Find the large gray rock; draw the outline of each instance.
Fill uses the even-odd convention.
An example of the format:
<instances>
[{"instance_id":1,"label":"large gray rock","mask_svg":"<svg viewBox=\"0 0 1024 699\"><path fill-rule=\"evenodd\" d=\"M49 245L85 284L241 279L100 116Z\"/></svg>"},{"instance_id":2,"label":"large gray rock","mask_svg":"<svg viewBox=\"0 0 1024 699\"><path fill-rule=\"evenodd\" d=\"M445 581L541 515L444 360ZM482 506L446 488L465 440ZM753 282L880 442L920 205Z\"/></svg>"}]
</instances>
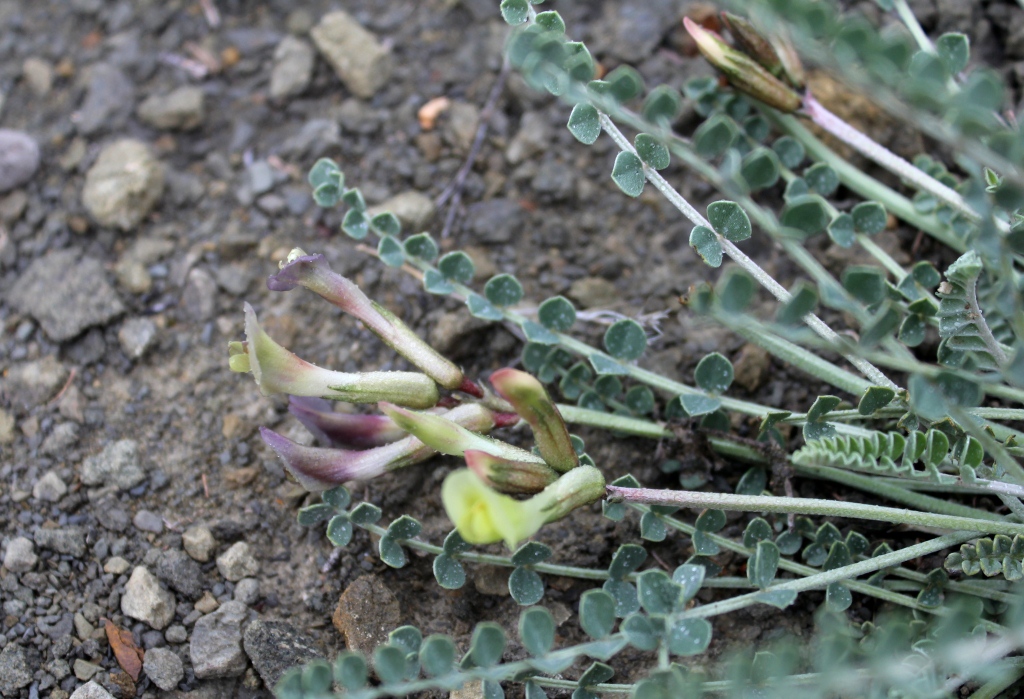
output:
<instances>
[{"instance_id":1,"label":"large gray rock","mask_svg":"<svg viewBox=\"0 0 1024 699\"><path fill-rule=\"evenodd\" d=\"M0 692L5 696L13 696L22 688L30 684L33 677L33 671L24 648L16 642L10 640L0 653Z\"/></svg>"},{"instance_id":2,"label":"large gray rock","mask_svg":"<svg viewBox=\"0 0 1024 699\"><path fill-rule=\"evenodd\" d=\"M33 261L8 294L8 299L19 311L35 318L53 341L61 342L73 338L89 327L105 324L123 313L125 308L113 287L108 283L102 262L90 257L82 257L81 251L72 248L53 252Z\"/></svg>"},{"instance_id":3,"label":"large gray rock","mask_svg":"<svg viewBox=\"0 0 1024 699\"><path fill-rule=\"evenodd\" d=\"M347 13L339 10L325 15L316 27L311 30L311 36L318 49L347 88L355 95L364 99L372 97L391 77L393 66L391 51Z\"/></svg>"},{"instance_id":4,"label":"large gray rock","mask_svg":"<svg viewBox=\"0 0 1024 699\"><path fill-rule=\"evenodd\" d=\"M281 100L301 94L309 86L312 76L315 59L314 49L307 41L293 36L286 36L277 46L274 53L269 92L272 99Z\"/></svg>"},{"instance_id":5,"label":"large gray rock","mask_svg":"<svg viewBox=\"0 0 1024 699\"><path fill-rule=\"evenodd\" d=\"M113 696L94 680L91 680L76 689L74 693L71 694L70 699L113 699Z\"/></svg>"},{"instance_id":6,"label":"large gray rock","mask_svg":"<svg viewBox=\"0 0 1024 699\"><path fill-rule=\"evenodd\" d=\"M322 654L316 647L311 638L284 621L266 621L258 619L246 628L244 636L244 649L256 670L268 688L273 688L288 668L322 658Z\"/></svg>"},{"instance_id":7,"label":"large gray rock","mask_svg":"<svg viewBox=\"0 0 1024 699\"><path fill-rule=\"evenodd\" d=\"M38 169L40 162L40 148L34 139L26 133L9 129L0 129L0 193L8 191L25 183L33 176Z\"/></svg>"},{"instance_id":8,"label":"large gray rock","mask_svg":"<svg viewBox=\"0 0 1024 699\"><path fill-rule=\"evenodd\" d=\"M190 645L190 656L197 679L221 678L241 675L245 671L247 664L246 656L242 646L242 624L248 613L248 608L240 602L232 600L223 604L215 611L200 618L195 624Z\"/></svg>"},{"instance_id":9,"label":"large gray rock","mask_svg":"<svg viewBox=\"0 0 1024 699\"><path fill-rule=\"evenodd\" d=\"M37 562L38 558L34 551L34 545L32 541L25 537L14 537L8 544L3 560L3 566L8 570L12 572L19 573L26 572L32 569Z\"/></svg>"},{"instance_id":10,"label":"large gray rock","mask_svg":"<svg viewBox=\"0 0 1024 699\"><path fill-rule=\"evenodd\" d=\"M125 587L125 591L121 598L121 610L125 615L146 623L156 630L161 630L167 626L174 617L176 599L172 593L160 587L158 580L143 566L136 566Z\"/></svg>"},{"instance_id":11,"label":"large gray rock","mask_svg":"<svg viewBox=\"0 0 1024 699\"><path fill-rule=\"evenodd\" d=\"M144 143L133 139L122 139L106 146L86 175L82 196L82 202L94 220L102 226L115 227L125 231L134 230L159 201L163 193L165 178L164 168Z\"/></svg>"},{"instance_id":12,"label":"large gray rock","mask_svg":"<svg viewBox=\"0 0 1024 699\"><path fill-rule=\"evenodd\" d=\"M135 97L134 86L127 76L117 67L108 63L99 63L91 68L86 96L78 112L72 117L76 124L79 132L87 136L106 130L114 132L124 126L134 107Z\"/></svg>"},{"instance_id":13,"label":"large gray rock","mask_svg":"<svg viewBox=\"0 0 1024 699\"><path fill-rule=\"evenodd\" d=\"M123 490L130 489L143 481L146 475L141 465L138 450L138 444L135 440L126 439L108 444L99 454L88 457L83 461L81 469L81 482L89 486L114 485Z\"/></svg>"},{"instance_id":14,"label":"large gray rock","mask_svg":"<svg viewBox=\"0 0 1024 699\"><path fill-rule=\"evenodd\" d=\"M200 127L205 117L205 97L201 88L194 86L182 86L165 95L152 95L140 104L137 113L138 117L147 124L155 128L169 130L190 130Z\"/></svg>"},{"instance_id":15,"label":"large gray rock","mask_svg":"<svg viewBox=\"0 0 1024 699\"><path fill-rule=\"evenodd\" d=\"M175 689L184 676L183 663L176 653L164 647L150 648L145 652L143 668L145 673L161 690L168 691Z\"/></svg>"}]
</instances>

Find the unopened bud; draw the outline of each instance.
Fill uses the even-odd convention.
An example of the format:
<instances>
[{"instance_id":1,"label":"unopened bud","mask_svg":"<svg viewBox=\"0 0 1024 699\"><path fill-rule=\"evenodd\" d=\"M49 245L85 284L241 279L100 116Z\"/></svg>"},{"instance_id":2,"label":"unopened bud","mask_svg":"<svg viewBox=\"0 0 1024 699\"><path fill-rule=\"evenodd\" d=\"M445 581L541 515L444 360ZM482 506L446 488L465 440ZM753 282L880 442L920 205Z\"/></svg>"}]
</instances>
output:
<instances>
[{"instance_id":1,"label":"unopened bud","mask_svg":"<svg viewBox=\"0 0 1024 699\"><path fill-rule=\"evenodd\" d=\"M782 62L772 43L756 29L750 21L745 18L723 10L720 15L724 24L736 41L740 49L775 76L779 76L782 69Z\"/></svg>"},{"instance_id":2,"label":"unopened bud","mask_svg":"<svg viewBox=\"0 0 1024 699\"><path fill-rule=\"evenodd\" d=\"M390 418L380 415L342 413L333 411L331 402L318 398L290 396L289 411L321 442L326 445L350 449L368 449L392 443L405 437L407 433L399 428Z\"/></svg>"},{"instance_id":3,"label":"unopened bud","mask_svg":"<svg viewBox=\"0 0 1024 699\"><path fill-rule=\"evenodd\" d=\"M578 456L574 449L565 423L560 414L541 383L532 375L515 369L507 368L494 372L490 378L490 382L500 397L508 401L532 429L538 450L547 464L556 471L565 472L579 465Z\"/></svg>"},{"instance_id":4,"label":"unopened bud","mask_svg":"<svg viewBox=\"0 0 1024 699\"><path fill-rule=\"evenodd\" d=\"M482 451L466 450L464 454L467 466L490 487L501 493L530 495L538 493L557 479L559 474L548 465L533 462L515 461L498 457Z\"/></svg>"}]
</instances>

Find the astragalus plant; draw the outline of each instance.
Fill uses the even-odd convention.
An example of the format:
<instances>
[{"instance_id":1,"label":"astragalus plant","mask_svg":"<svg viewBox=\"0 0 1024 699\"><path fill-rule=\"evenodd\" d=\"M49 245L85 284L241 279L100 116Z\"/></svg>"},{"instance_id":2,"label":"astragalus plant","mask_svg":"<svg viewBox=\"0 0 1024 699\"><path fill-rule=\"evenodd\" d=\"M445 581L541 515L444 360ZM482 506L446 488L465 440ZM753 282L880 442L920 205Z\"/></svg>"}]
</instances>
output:
<instances>
[{"instance_id":1,"label":"astragalus plant","mask_svg":"<svg viewBox=\"0 0 1024 699\"><path fill-rule=\"evenodd\" d=\"M462 299L476 318L511 325L524 340L522 368L497 371L485 382L466 375L317 256L296 249L267 283L276 292L303 286L353 315L419 371L341 374L310 365L273 342L246 307L246 343L231 343L231 369L252 373L265 393L291 394L291 411L323 444L305 447L265 429L262 436L304 487L322 492L322 501L299 511L302 524L326 523L329 541L346 547L356 526L378 537L380 558L393 568L406 565L408 548L431 556L438 585L459 589L476 563L510 567L509 592L524 609L511 647L507 628L483 618L465 643L403 625L367 659L355 652L289 672L275 690L281 698L402 696L479 682L484 697L624 694L644 699L701 696L997 697L1024 678L1024 622L1019 603L1024 575L1024 439L1021 261L1024 250L1024 139L998 73L972 64L964 35L926 36L903 0L883 0L882 28L822 0L745 1L684 25L718 75L647 89L635 68L599 65L583 43L572 41L560 16L523 0L504 0L499 9L510 26L506 57L531 85L565 101L568 130L584 145L609 137L618 149L609 175L627 197L655 188L692 224L693 264L707 264L709 282L690 289L685 312L703 314L835 391L806 405L764 405L729 397L734 366L717 351L700 359L691 381L644 368L650 316L611 317L599 348L572 335L585 318L563 296L527 301L517 277L501 273L474 289L474 262L461 250L444 254L428 232L403 237L397 216L369 213L362 195L331 160L318 161L308 176L318 205L345 208L342 230L354 240L376 240L379 261L420 278L427 293ZM661 470L680 473L678 489L647 489L631 476L629 463L595 463L566 423L594 427L610 441L625 433L672 444L683 432L724 459L747 464L730 492L717 492L698 470L667 458ZM467 467L448 474L441 495L454 528L442 543L423 540L418 520L352 500L343 483L410 468L438 453L464 457ZM704 658L719 616L759 604L785 609L810 590L821 600L812 642L781 639L714 665ZM807 87L807 70L829 71L934 144L935 150L906 161L824 108ZM530 538L545 524L598 503L608 519L639 518L637 540L622 540L606 567L577 567ZM578 598L575 642L556 647L555 619L543 603L546 575L577 578L593 585ZM894 226L934 238L955 262L900 264L875 236ZM743 250L755 236L786 253L804 277L786 289ZM674 160L715 187L721 198L699 212L661 172ZM818 235L875 261L831 272L806 245ZM643 545L670 537L688 541L689 556L659 568ZM806 478L829 482L833 500L791 497L792 482ZM532 451L502 441L503 430L525 422L535 438ZM702 119L691 135L672 131L688 99ZM377 405L365 414L335 413L331 400ZM727 511L743 511L742 534L726 537ZM775 314L747 312L765 293L774 300ZM837 143L858 154L859 167L832 148ZM854 602L872 621L852 622ZM935 554L945 554L945 567L924 565Z\"/></svg>"}]
</instances>

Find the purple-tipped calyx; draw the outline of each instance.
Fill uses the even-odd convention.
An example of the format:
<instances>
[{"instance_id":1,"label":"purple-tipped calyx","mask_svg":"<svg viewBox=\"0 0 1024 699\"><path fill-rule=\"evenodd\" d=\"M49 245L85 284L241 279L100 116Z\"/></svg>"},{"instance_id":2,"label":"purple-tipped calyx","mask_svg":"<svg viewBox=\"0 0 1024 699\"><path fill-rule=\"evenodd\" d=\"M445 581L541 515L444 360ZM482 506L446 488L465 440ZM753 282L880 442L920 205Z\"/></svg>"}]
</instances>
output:
<instances>
[{"instance_id":1,"label":"purple-tipped calyx","mask_svg":"<svg viewBox=\"0 0 1024 699\"><path fill-rule=\"evenodd\" d=\"M501 493L530 495L538 493L557 479L559 474L548 465L533 462L515 461L499 457L482 451L466 450L464 454L467 466L490 487Z\"/></svg>"},{"instance_id":2,"label":"purple-tipped calyx","mask_svg":"<svg viewBox=\"0 0 1024 699\"><path fill-rule=\"evenodd\" d=\"M288 394L297 396L318 397L355 403L370 403L388 401L415 408L427 408L433 406L439 398L437 386L427 375L411 372L382 372L344 373L321 368L301 359L277 343L262 329L251 306L245 303L245 320L246 342L229 342L229 365L232 371L252 373L263 395Z\"/></svg>"},{"instance_id":3,"label":"purple-tipped calyx","mask_svg":"<svg viewBox=\"0 0 1024 699\"><path fill-rule=\"evenodd\" d=\"M350 280L332 271L323 254L309 255L296 247L284 260L278 273L268 278L267 285L271 291L288 291L299 285L317 294L359 320L386 344L439 384L450 390L460 389L465 377L457 366L442 356L392 313L367 297L357 285Z\"/></svg>"},{"instance_id":4,"label":"purple-tipped calyx","mask_svg":"<svg viewBox=\"0 0 1024 699\"><path fill-rule=\"evenodd\" d=\"M406 432L402 430L388 417L381 415L376 415L334 412L331 402L322 399L290 396L289 410L322 444L349 449L368 449L392 443L406 436Z\"/></svg>"},{"instance_id":5,"label":"purple-tipped calyx","mask_svg":"<svg viewBox=\"0 0 1024 699\"><path fill-rule=\"evenodd\" d=\"M531 374L507 367L491 374L490 381L498 395L512 405L518 414L530 425L539 452L548 466L561 473L578 466L579 460L571 441L566 424L541 383Z\"/></svg>"}]
</instances>

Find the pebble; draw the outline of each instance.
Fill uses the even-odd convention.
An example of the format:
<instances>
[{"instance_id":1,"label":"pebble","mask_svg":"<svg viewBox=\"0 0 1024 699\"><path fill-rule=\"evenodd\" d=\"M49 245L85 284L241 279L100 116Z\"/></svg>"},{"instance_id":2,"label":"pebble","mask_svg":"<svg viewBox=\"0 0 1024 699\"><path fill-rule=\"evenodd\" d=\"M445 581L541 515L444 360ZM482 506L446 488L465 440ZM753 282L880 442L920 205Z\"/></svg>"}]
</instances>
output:
<instances>
[{"instance_id":1,"label":"pebble","mask_svg":"<svg viewBox=\"0 0 1024 699\"><path fill-rule=\"evenodd\" d=\"M435 214L435 208L433 200L418 191L410 190L391 197L375 207L371 207L368 211L372 216L385 211L393 213L400 221L404 228L414 234L425 230Z\"/></svg>"},{"instance_id":2,"label":"pebble","mask_svg":"<svg viewBox=\"0 0 1024 699\"><path fill-rule=\"evenodd\" d=\"M156 686L165 691L170 691L176 688L178 684L184 677L183 663L177 654L167 648L157 647L149 650L145 653L143 669L147 677L151 679Z\"/></svg>"},{"instance_id":3,"label":"pebble","mask_svg":"<svg viewBox=\"0 0 1024 699\"><path fill-rule=\"evenodd\" d=\"M192 558L201 563L208 562L211 558L216 547L216 542L210 530L206 526L200 525L189 527L182 535L182 541L185 552Z\"/></svg>"},{"instance_id":4,"label":"pebble","mask_svg":"<svg viewBox=\"0 0 1024 699\"><path fill-rule=\"evenodd\" d=\"M601 277L584 277L573 282L569 290L569 296L580 304L584 309L599 308L606 308L619 301L620 295L613 283Z\"/></svg>"},{"instance_id":5,"label":"pebble","mask_svg":"<svg viewBox=\"0 0 1024 699\"><path fill-rule=\"evenodd\" d=\"M5 192L20 186L29 181L39 168L40 162L40 150L36 141L27 133L10 129L0 129L0 193Z\"/></svg>"},{"instance_id":6,"label":"pebble","mask_svg":"<svg viewBox=\"0 0 1024 699\"><path fill-rule=\"evenodd\" d=\"M35 499L44 500L50 502L58 502L68 491L67 485L63 481L58 474L52 471L49 471L34 483L32 492Z\"/></svg>"},{"instance_id":7,"label":"pebble","mask_svg":"<svg viewBox=\"0 0 1024 699\"><path fill-rule=\"evenodd\" d=\"M0 653L0 691L4 696L13 695L20 689L30 684L33 678L33 671L28 661L25 650L20 644L13 642L8 642Z\"/></svg>"},{"instance_id":8,"label":"pebble","mask_svg":"<svg viewBox=\"0 0 1024 699\"><path fill-rule=\"evenodd\" d=\"M252 606L259 598L259 581L254 578L244 578L236 583L232 598L248 606Z\"/></svg>"},{"instance_id":9,"label":"pebble","mask_svg":"<svg viewBox=\"0 0 1024 699\"><path fill-rule=\"evenodd\" d=\"M123 439L109 444L98 454L88 457L83 461L81 469L81 482L89 486L101 486L113 485L122 490L128 490L138 485L145 479L146 475L140 463L137 441L130 439Z\"/></svg>"},{"instance_id":10,"label":"pebble","mask_svg":"<svg viewBox=\"0 0 1024 699\"><path fill-rule=\"evenodd\" d=\"M235 583L243 578L255 576L259 571L259 564L252 555L249 546L246 542L241 541L234 544L216 559L216 563L218 570L225 579Z\"/></svg>"},{"instance_id":11,"label":"pebble","mask_svg":"<svg viewBox=\"0 0 1024 699\"><path fill-rule=\"evenodd\" d=\"M39 547L77 558L83 557L86 552L86 530L75 525L55 528L36 528L33 534L34 541Z\"/></svg>"},{"instance_id":12,"label":"pebble","mask_svg":"<svg viewBox=\"0 0 1024 699\"><path fill-rule=\"evenodd\" d=\"M105 130L115 133L124 126L133 109L135 101L135 90L132 82L118 67L109 63L98 63L91 68L87 92L80 109L73 117L79 131L82 135L89 136Z\"/></svg>"},{"instance_id":13,"label":"pebble","mask_svg":"<svg viewBox=\"0 0 1024 699\"><path fill-rule=\"evenodd\" d=\"M90 638L95 630L94 625L89 622L80 611L73 616L73 621L76 634L80 640L84 641Z\"/></svg>"},{"instance_id":14,"label":"pebble","mask_svg":"<svg viewBox=\"0 0 1024 699\"><path fill-rule=\"evenodd\" d=\"M57 359L54 355L48 355L40 359L29 362L13 364L8 371L6 378L0 380L0 385L13 403L22 405L28 408L49 402L66 382L68 371Z\"/></svg>"},{"instance_id":15,"label":"pebble","mask_svg":"<svg viewBox=\"0 0 1024 699\"><path fill-rule=\"evenodd\" d=\"M335 628L344 636L346 647L368 655L379 645L387 641L387 634L401 623L400 607L397 598L378 576L370 574L361 576L349 585L340 597L332 618Z\"/></svg>"},{"instance_id":16,"label":"pebble","mask_svg":"<svg viewBox=\"0 0 1024 699\"><path fill-rule=\"evenodd\" d=\"M146 623L155 629L160 630L166 627L174 617L176 602L174 594L161 588L156 577L144 566L137 566L126 584L124 593L121 598L121 610L125 615Z\"/></svg>"},{"instance_id":17,"label":"pebble","mask_svg":"<svg viewBox=\"0 0 1024 699\"><path fill-rule=\"evenodd\" d=\"M53 76L53 67L51 63L38 57L29 57L22 63L22 76L26 85L36 97L45 97L52 90Z\"/></svg>"},{"instance_id":18,"label":"pebble","mask_svg":"<svg viewBox=\"0 0 1024 699\"><path fill-rule=\"evenodd\" d=\"M769 353L756 345L749 343L743 346L734 361L735 382L750 392L756 391L768 377L771 360Z\"/></svg>"},{"instance_id":19,"label":"pebble","mask_svg":"<svg viewBox=\"0 0 1024 699\"><path fill-rule=\"evenodd\" d=\"M511 199L497 198L474 203L467 208L466 219L475 241L488 244L503 244L511 242L514 236L521 233L524 227L525 215L521 206Z\"/></svg>"},{"instance_id":20,"label":"pebble","mask_svg":"<svg viewBox=\"0 0 1024 699\"><path fill-rule=\"evenodd\" d=\"M188 637L187 631L183 625L179 624L173 624L165 632L165 638L168 643L179 644L185 642Z\"/></svg>"},{"instance_id":21,"label":"pebble","mask_svg":"<svg viewBox=\"0 0 1024 699\"><path fill-rule=\"evenodd\" d=\"M94 220L102 226L120 228L123 232L135 229L161 199L164 190L165 178L164 168L143 142L132 139L121 139L104 147L96 161L87 173L82 193L82 202Z\"/></svg>"},{"instance_id":22,"label":"pebble","mask_svg":"<svg viewBox=\"0 0 1024 699\"><path fill-rule=\"evenodd\" d=\"M231 677L241 675L247 667L246 655L242 647L242 624L248 613L248 608L243 604L233 600L225 603L217 610L198 619L193 629L190 645L190 655L196 679Z\"/></svg>"},{"instance_id":23,"label":"pebble","mask_svg":"<svg viewBox=\"0 0 1024 699\"><path fill-rule=\"evenodd\" d=\"M311 81L315 59L314 49L308 42L295 36L286 36L278 45L274 52L269 91L270 97L275 100L281 100L298 95L306 90Z\"/></svg>"},{"instance_id":24,"label":"pebble","mask_svg":"<svg viewBox=\"0 0 1024 699\"><path fill-rule=\"evenodd\" d=\"M162 532L164 527L162 518L158 515L148 510L139 510L133 518L133 525L139 530L158 534Z\"/></svg>"},{"instance_id":25,"label":"pebble","mask_svg":"<svg viewBox=\"0 0 1024 699\"><path fill-rule=\"evenodd\" d=\"M192 130L197 128L203 123L205 116L205 97L201 88L194 86L181 86L166 95L151 95L138 106L137 114L140 120L155 128L165 130Z\"/></svg>"},{"instance_id":26,"label":"pebble","mask_svg":"<svg viewBox=\"0 0 1024 699\"><path fill-rule=\"evenodd\" d=\"M78 441L79 435L79 430L78 425L73 422L66 422L56 426L47 437L39 449L41 453L47 455L58 455L64 452Z\"/></svg>"},{"instance_id":27,"label":"pebble","mask_svg":"<svg viewBox=\"0 0 1024 699\"><path fill-rule=\"evenodd\" d=\"M311 638L287 622L257 619L246 628L244 636L244 650L267 687L274 687L288 668L315 660L324 658Z\"/></svg>"},{"instance_id":28,"label":"pebble","mask_svg":"<svg viewBox=\"0 0 1024 699\"><path fill-rule=\"evenodd\" d=\"M33 261L8 293L8 299L19 311L33 317L52 341L61 342L74 338L90 327L103 325L124 313L125 308L112 285L108 282L103 264L95 258L83 256L81 250L71 248L51 252Z\"/></svg>"},{"instance_id":29,"label":"pebble","mask_svg":"<svg viewBox=\"0 0 1024 699\"><path fill-rule=\"evenodd\" d=\"M203 614L208 614L216 610L221 605L210 591L205 591L202 596L194 605L195 610Z\"/></svg>"},{"instance_id":30,"label":"pebble","mask_svg":"<svg viewBox=\"0 0 1024 699\"><path fill-rule=\"evenodd\" d=\"M205 269L195 268L190 271L182 294L181 303L185 316L194 322L200 323L210 320L216 314L217 286L215 280Z\"/></svg>"},{"instance_id":31,"label":"pebble","mask_svg":"<svg viewBox=\"0 0 1024 699\"><path fill-rule=\"evenodd\" d=\"M114 699L111 694L94 680L90 681L76 689L69 699Z\"/></svg>"},{"instance_id":32,"label":"pebble","mask_svg":"<svg viewBox=\"0 0 1024 699\"><path fill-rule=\"evenodd\" d=\"M157 329L155 323L148 318L142 317L138 318L130 318L124 322L118 332L118 341L125 354L131 359L140 359L152 347ZM145 274L145 269L140 267Z\"/></svg>"},{"instance_id":33,"label":"pebble","mask_svg":"<svg viewBox=\"0 0 1024 699\"><path fill-rule=\"evenodd\" d=\"M13 415L6 410L0 409L0 445L8 445L14 442L15 434L14 429L15 427L15 421Z\"/></svg>"},{"instance_id":34,"label":"pebble","mask_svg":"<svg viewBox=\"0 0 1024 699\"><path fill-rule=\"evenodd\" d=\"M104 563L104 572L110 573L114 575L120 575L126 572L130 567L130 563L125 559L119 556L113 556Z\"/></svg>"},{"instance_id":35,"label":"pebble","mask_svg":"<svg viewBox=\"0 0 1024 699\"><path fill-rule=\"evenodd\" d=\"M98 665L79 658L73 662L72 669L76 678L82 681L87 681L92 679L102 668Z\"/></svg>"},{"instance_id":36,"label":"pebble","mask_svg":"<svg viewBox=\"0 0 1024 699\"><path fill-rule=\"evenodd\" d=\"M29 571L34 567L38 559L34 549L34 543L29 539L25 537L14 537L8 544L3 561L3 566L8 570L15 573L21 573Z\"/></svg>"},{"instance_id":37,"label":"pebble","mask_svg":"<svg viewBox=\"0 0 1024 699\"><path fill-rule=\"evenodd\" d=\"M317 48L334 70L338 77L354 95L366 99L371 97L390 80L393 68L391 51L379 41L375 35L365 29L349 14L340 10L326 14L310 33Z\"/></svg>"},{"instance_id":38,"label":"pebble","mask_svg":"<svg viewBox=\"0 0 1024 699\"><path fill-rule=\"evenodd\" d=\"M191 558L184 552L178 549L167 549L161 553L156 565L155 574L172 589L190 599L197 599L203 594L204 580L202 570L197 562Z\"/></svg>"},{"instance_id":39,"label":"pebble","mask_svg":"<svg viewBox=\"0 0 1024 699\"><path fill-rule=\"evenodd\" d=\"M551 146L551 131L548 120L542 113L533 111L523 114L518 132L510 142L505 154L508 161L511 165L516 165L542 152Z\"/></svg>"},{"instance_id":40,"label":"pebble","mask_svg":"<svg viewBox=\"0 0 1024 699\"><path fill-rule=\"evenodd\" d=\"M446 140L461 153L467 153L470 149L475 138L480 119L480 111L474 104L454 100L446 113L447 117L443 129Z\"/></svg>"}]
</instances>

